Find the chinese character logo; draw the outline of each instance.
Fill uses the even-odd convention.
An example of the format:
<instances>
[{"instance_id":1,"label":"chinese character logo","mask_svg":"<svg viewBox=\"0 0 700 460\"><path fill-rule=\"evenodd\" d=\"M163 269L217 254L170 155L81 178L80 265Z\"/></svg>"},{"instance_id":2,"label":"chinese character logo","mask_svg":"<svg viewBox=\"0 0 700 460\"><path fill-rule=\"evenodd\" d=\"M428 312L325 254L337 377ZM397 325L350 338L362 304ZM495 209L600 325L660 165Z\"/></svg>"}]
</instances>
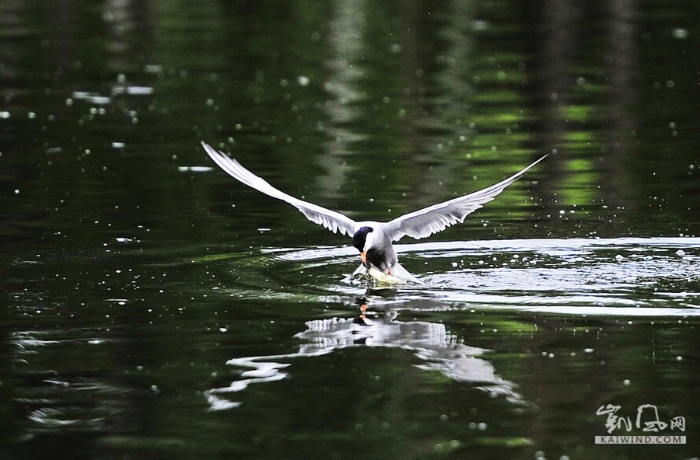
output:
<instances>
[{"instance_id":1,"label":"chinese character logo","mask_svg":"<svg viewBox=\"0 0 700 460\"><path fill-rule=\"evenodd\" d=\"M624 430L629 433L634 427L645 432L660 432L666 429L685 431L685 417L679 416L674 417L667 423L660 419L657 406L649 404L640 405L637 409L637 414L634 424L629 416L622 416L618 414L622 406L608 404L598 408L595 415L606 415L605 427L610 435L616 430Z\"/></svg>"}]
</instances>

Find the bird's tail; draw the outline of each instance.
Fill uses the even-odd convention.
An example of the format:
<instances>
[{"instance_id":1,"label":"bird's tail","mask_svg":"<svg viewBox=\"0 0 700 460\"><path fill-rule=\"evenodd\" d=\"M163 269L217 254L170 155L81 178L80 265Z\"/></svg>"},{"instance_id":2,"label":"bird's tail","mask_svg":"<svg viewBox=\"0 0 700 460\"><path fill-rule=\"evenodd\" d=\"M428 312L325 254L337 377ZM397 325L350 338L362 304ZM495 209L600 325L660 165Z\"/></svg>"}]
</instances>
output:
<instances>
[{"instance_id":1,"label":"bird's tail","mask_svg":"<svg viewBox=\"0 0 700 460\"><path fill-rule=\"evenodd\" d=\"M423 285L424 283L417 278L405 269L401 264L397 262L391 269L391 274L396 277L417 284Z\"/></svg>"},{"instance_id":2,"label":"bird's tail","mask_svg":"<svg viewBox=\"0 0 700 460\"><path fill-rule=\"evenodd\" d=\"M369 269L363 264L360 264L351 275L354 277L360 277L369 275L378 281L393 282L391 283L409 282L421 285L425 284L415 277L397 262L392 268L390 275L385 274L373 266Z\"/></svg>"}]
</instances>

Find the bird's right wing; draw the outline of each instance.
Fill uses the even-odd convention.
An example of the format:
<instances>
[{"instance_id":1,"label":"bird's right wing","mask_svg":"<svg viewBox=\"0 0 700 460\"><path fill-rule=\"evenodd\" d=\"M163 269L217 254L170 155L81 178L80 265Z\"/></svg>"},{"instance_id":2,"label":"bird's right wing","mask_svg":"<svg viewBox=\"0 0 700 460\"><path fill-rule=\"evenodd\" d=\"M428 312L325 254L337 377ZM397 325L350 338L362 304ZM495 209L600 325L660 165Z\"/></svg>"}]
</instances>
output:
<instances>
[{"instance_id":1,"label":"bird's right wing","mask_svg":"<svg viewBox=\"0 0 700 460\"><path fill-rule=\"evenodd\" d=\"M355 232L356 223L345 215L293 197L277 189L264 180L246 169L239 163L222 152L214 149L202 141L202 146L215 163L227 173L244 184L274 198L287 202L303 213L309 220L334 232L338 232L352 236Z\"/></svg>"}]
</instances>

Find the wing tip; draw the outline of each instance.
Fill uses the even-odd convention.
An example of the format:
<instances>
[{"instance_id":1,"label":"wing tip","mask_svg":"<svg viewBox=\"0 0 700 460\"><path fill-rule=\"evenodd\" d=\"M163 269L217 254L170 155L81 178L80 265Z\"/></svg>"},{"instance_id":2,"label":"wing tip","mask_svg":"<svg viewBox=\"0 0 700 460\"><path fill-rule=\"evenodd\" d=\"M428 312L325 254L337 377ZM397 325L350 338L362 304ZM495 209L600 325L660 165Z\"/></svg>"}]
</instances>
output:
<instances>
[{"instance_id":1,"label":"wing tip","mask_svg":"<svg viewBox=\"0 0 700 460\"><path fill-rule=\"evenodd\" d=\"M203 141L201 141L201 145L210 158L211 158L216 161L216 158L220 156L224 156L223 152L220 151L214 148L210 145L207 143Z\"/></svg>"},{"instance_id":2,"label":"wing tip","mask_svg":"<svg viewBox=\"0 0 700 460\"><path fill-rule=\"evenodd\" d=\"M202 140L203 141L200 141L201 146L203 147L205 151L209 152L212 151L212 152L216 152L216 150L211 146L209 144Z\"/></svg>"}]
</instances>

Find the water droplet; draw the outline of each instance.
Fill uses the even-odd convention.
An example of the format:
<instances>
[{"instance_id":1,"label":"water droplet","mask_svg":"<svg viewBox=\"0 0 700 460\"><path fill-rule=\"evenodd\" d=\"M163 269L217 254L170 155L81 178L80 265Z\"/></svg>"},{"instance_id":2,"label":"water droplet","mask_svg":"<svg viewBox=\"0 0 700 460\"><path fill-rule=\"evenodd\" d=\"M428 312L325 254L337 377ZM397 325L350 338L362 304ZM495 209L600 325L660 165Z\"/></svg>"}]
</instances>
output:
<instances>
[{"instance_id":1,"label":"water droplet","mask_svg":"<svg viewBox=\"0 0 700 460\"><path fill-rule=\"evenodd\" d=\"M688 37L688 30L684 28L677 28L672 31L672 34L673 38L680 39L684 39Z\"/></svg>"}]
</instances>

